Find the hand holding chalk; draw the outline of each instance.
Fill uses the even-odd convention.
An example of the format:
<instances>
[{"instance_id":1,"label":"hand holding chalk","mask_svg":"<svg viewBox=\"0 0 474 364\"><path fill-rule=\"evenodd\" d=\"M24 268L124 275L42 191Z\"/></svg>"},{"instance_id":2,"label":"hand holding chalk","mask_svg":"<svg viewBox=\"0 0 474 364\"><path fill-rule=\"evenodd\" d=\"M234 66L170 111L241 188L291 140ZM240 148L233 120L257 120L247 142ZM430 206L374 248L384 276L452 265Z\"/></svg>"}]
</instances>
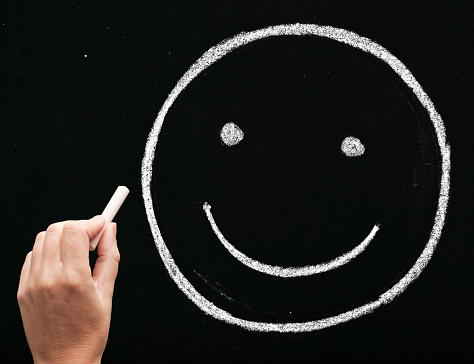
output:
<instances>
[{"instance_id":1,"label":"hand holding chalk","mask_svg":"<svg viewBox=\"0 0 474 364\"><path fill-rule=\"evenodd\" d=\"M104 231L105 220L111 221L124 198L122 187L116 194L105 210L106 217L98 215L88 220L70 220L51 224L48 228L37 235L32 251L26 256L20 276L17 297L27 340L35 363L100 363L102 355L106 346L110 323L114 286L118 271L120 258L116 237L116 225L110 222ZM92 270L89 264L89 244L97 235L101 239L97 249L98 257Z\"/></svg>"},{"instance_id":2,"label":"hand holding chalk","mask_svg":"<svg viewBox=\"0 0 474 364\"><path fill-rule=\"evenodd\" d=\"M116 190L114 194L105 208L101 215L105 218L105 224L101 232L96 236L90 240L89 246L89 250L92 251L96 248L104 231L109 223L111 223L129 193L129 189L124 186L119 186Z\"/></svg>"}]
</instances>

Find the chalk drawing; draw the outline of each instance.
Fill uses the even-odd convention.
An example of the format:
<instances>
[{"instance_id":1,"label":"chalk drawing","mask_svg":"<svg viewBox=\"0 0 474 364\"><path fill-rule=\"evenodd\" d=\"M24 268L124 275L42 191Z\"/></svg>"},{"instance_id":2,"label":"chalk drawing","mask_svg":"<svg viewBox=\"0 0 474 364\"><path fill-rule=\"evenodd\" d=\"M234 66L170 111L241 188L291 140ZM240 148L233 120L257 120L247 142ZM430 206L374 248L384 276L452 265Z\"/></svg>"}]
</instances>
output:
<instances>
[{"instance_id":1,"label":"chalk drawing","mask_svg":"<svg viewBox=\"0 0 474 364\"><path fill-rule=\"evenodd\" d=\"M231 122L225 124L221 130L220 135L222 142L226 145L230 147L230 146L234 146L241 142L242 141L244 137L244 133L243 132L238 126Z\"/></svg>"},{"instance_id":2,"label":"chalk drawing","mask_svg":"<svg viewBox=\"0 0 474 364\"><path fill-rule=\"evenodd\" d=\"M375 224L368 236L358 245L350 251L335 258L330 261L318 264L299 267L283 267L274 265L270 265L260 262L249 257L237 249L223 236L216 223L211 212L211 206L205 201L203 208L214 232L223 245L236 259L246 266L255 270L266 274L285 278L307 276L325 272L339 267L349 262L365 250L376 234L380 226Z\"/></svg>"},{"instance_id":3,"label":"chalk drawing","mask_svg":"<svg viewBox=\"0 0 474 364\"><path fill-rule=\"evenodd\" d=\"M346 156L351 157L357 157L363 155L365 151L365 147L364 146L358 138L352 137L346 137L343 141L341 145L341 149Z\"/></svg>"},{"instance_id":4,"label":"chalk drawing","mask_svg":"<svg viewBox=\"0 0 474 364\"><path fill-rule=\"evenodd\" d=\"M390 302L401 293L419 276L430 260L440 238L444 224L449 196L450 176L450 148L446 140L445 128L441 117L436 110L432 102L421 86L406 66L386 49L375 42L350 31L329 26L323 26L312 24L289 24L273 26L254 31L241 33L218 44L204 53L181 78L168 96L159 112L148 137L141 169L142 185L142 192L147 215L156 246L169 274L184 294L202 310L215 318L250 330L268 332L305 332L323 329L366 315L382 305ZM168 110L183 90L204 70L217 61L237 48L261 39L279 36L312 36L328 38L348 45L373 55L388 64L413 92L421 104L427 111L435 130L441 156L441 166L440 191L433 226L427 243L414 264L402 278L375 300L338 315L312 321L298 322L260 322L239 318L220 308L200 294L182 273L176 264L161 234L155 215L151 191L153 161L159 135Z\"/></svg>"}]
</instances>

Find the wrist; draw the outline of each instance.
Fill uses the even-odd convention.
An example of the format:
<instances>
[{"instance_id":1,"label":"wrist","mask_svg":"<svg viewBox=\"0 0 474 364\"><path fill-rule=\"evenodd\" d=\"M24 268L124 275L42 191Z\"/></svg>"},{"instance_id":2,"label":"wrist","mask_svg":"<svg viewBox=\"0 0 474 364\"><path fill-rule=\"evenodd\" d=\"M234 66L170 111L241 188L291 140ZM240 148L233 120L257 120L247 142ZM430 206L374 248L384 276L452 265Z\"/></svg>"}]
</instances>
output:
<instances>
[{"instance_id":1,"label":"wrist","mask_svg":"<svg viewBox=\"0 0 474 364\"><path fill-rule=\"evenodd\" d=\"M61 360L47 361L38 360L34 360L34 364L62 364L66 363L71 364L99 364L101 363L101 359L93 360L86 359L84 358L73 357L69 358L62 358Z\"/></svg>"},{"instance_id":2,"label":"wrist","mask_svg":"<svg viewBox=\"0 0 474 364\"><path fill-rule=\"evenodd\" d=\"M62 364L66 363L71 364L101 364L101 357L95 359L89 356L84 353L73 353L75 354L58 355L54 358L49 360L38 359L34 358L34 364Z\"/></svg>"}]
</instances>

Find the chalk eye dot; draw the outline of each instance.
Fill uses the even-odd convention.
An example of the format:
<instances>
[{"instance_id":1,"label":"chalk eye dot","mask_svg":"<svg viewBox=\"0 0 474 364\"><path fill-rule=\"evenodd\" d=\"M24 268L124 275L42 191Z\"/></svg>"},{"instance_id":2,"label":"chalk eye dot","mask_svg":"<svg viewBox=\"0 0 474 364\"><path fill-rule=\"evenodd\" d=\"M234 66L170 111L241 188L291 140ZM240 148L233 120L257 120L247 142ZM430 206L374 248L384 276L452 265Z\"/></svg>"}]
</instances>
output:
<instances>
[{"instance_id":1,"label":"chalk eye dot","mask_svg":"<svg viewBox=\"0 0 474 364\"><path fill-rule=\"evenodd\" d=\"M341 149L344 154L349 157L357 157L363 155L365 151L365 148L361 141L357 138L350 136L344 139L341 145Z\"/></svg>"},{"instance_id":2,"label":"chalk eye dot","mask_svg":"<svg viewBox=\"0 0 474 364\"><path fill-rule=\"evenodd\" d=\"M225 124L222 128L220 132L220 137L224 145L229 146L229 147L234 146L241 142L244 138L244 134L242 130L235 124L231 122Z\"/></svg>"}]
</instances>

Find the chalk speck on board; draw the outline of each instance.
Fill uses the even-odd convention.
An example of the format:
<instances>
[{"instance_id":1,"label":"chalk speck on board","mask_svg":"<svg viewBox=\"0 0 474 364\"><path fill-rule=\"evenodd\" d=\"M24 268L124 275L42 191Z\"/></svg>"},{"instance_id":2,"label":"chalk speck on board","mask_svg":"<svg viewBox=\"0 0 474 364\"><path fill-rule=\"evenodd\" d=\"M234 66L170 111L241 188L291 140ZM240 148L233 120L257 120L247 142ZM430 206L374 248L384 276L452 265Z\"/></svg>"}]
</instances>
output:
<instances>
[{"instance_id":1,"label":"chalk speck on board","mask_svg":"<svg viewBox=\"0 0 474 364\"><path fill-rule=\"evenodd\" d=\"M235 124L231 122L225 124L221 130L220 135L220 137L223 143L228 146L234 146L241 142L244 137L244 134L242 130Z\"/></svg>"},{"instance_id":2,"label":"chalk speck on board","mask_svg":"<svg viewBox=\"0 0 474 364\"><path fill-rule=\"evenodd\" d=\"M353 137L349 136L344 139L341 145L341 149L346 156L351 157L356 157L360 156L365 153L365 148L364 146L358 138Z\"/></svg>"}]
</instances>

